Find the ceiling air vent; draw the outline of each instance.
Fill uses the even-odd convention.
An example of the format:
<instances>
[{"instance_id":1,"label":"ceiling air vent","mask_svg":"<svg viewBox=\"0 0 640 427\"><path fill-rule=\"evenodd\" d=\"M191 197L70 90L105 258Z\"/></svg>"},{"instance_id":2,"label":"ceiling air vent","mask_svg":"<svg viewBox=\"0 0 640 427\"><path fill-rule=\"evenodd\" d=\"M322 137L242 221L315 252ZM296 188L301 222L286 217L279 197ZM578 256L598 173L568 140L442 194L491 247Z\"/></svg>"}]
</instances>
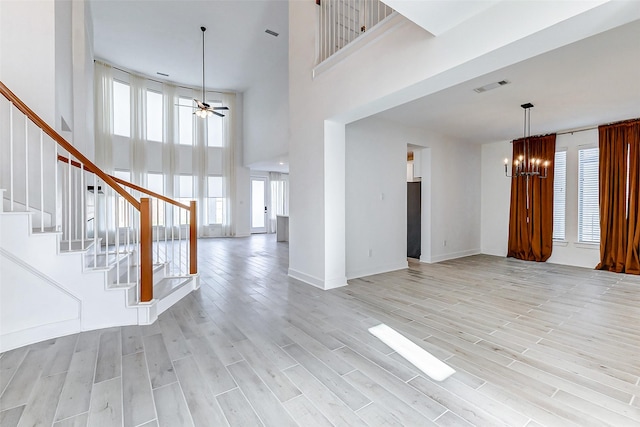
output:
<instances>
[{"instance_id":1,"label":"ceiling air vent","mask_svg":"<svg viewBox=\"0 0 640 427\"><path fill-rule=\"evenodd\" d=\"M266 33L275 37L276 37L280 34L269 29L266 29L265 31Z\"/></svg>"},{"instance_id":2,"label":"ceiling air vent","mask_svg":"<svg viewBox=\"0 0 640 427\"><path fill-rule=\"evenodd\" d=\"M484 86L477 88L473 90L478 93L482 93L499 87L502 86L509 84L510 82L506 80L502 80L500 81L488 84Z\"/></svg>"}]
</instances>

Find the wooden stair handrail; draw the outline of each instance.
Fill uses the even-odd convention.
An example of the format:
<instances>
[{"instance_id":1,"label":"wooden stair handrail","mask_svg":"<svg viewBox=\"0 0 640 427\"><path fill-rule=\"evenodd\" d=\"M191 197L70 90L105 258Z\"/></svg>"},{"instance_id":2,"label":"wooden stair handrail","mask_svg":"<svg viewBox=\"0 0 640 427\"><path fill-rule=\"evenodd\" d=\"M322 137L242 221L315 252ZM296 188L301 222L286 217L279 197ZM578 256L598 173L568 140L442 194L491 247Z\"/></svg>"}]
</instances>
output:
<instances>
[{"instance_id":1,"label":"wooden stair handrail","mask_svg":"<svg viewBox=\"0 0 640 427\"><path fill-rule=\"evenodd\" d=\"M32 110L0 80L0 92L6 98L21 112L61 147L78 160L78 162L58 154L58 159L68 163L73 166L84 169L96 175L134 207L141 215L140 255L141 259L140 298L141 302L150 302L153 298L153 278L152 239L152 218L150 198L141 198L139 202L121 186L126 186L171 204L190 211L190 274L197 274L197 237L196 202L194 201L188 206L128 182L112 176L104 172L67 141Z\"/></svg>"},{"instance_id":2,"label":"wooden stair handrail","mask_svg":"<svg viewBox=\"0 0 640 427\"><path fill-rule=\"evenodd\" d=\"M114 176L108 175L120 184L141 192L142 193L166 202L170 204L189 211L190 215L190 224L189 241L190 257L189 274L197 274L197 208L196 201L191 201L189 206L186 205L137 185L128 182ZM58 160L63 162L68 163L77 168L81 168L82 164L58 154ZM146 218L147 214L145 210L146 208L141 205L141 217ZM141 301L150 301L144 298L151 298L147 292L141 296ZM148 234L141 235L141 241L148 242ZM93 166L83 168L91 173L95 173ZM141 253L147 259L150 255ZM148 272L142 276L148 276Z\"/></svg>"},{"instance_id":3,"label":"wooden stair handrail","mask_svg":"<svg viewBox=\"0 0 640 427\"><path fill-rule=\"evenodd\" d=\"M37 126L56 142L56 143L85 165L85 169L90 169L108 185L129 202L136 210L140 211L140 203L130 194L126 191L110 176L104 172L93 163L68 142L42 119L34 112L0 80L0 91L13 105L33 122Z\"/></svg>"},{"instance_id":4,"label":"wooden stair handrail","mask_svg":"<svg viewBox=\"0 0 640 427\"><path fill-rule=\"evenodd\" d=\"M133 189L145 194L163 201L188 211L191 209L190 206L184 204L176 201L170 198L154 192L142 187L124 180L111 175L108 175L117 183ZM58 160L67 163L71 161L71 165L77 168L81 167L80 163L69 159L61 155L58 155ZM83 168L89 172L95 173L93 168L85 167Z\"/></svg>"}]
</instances>

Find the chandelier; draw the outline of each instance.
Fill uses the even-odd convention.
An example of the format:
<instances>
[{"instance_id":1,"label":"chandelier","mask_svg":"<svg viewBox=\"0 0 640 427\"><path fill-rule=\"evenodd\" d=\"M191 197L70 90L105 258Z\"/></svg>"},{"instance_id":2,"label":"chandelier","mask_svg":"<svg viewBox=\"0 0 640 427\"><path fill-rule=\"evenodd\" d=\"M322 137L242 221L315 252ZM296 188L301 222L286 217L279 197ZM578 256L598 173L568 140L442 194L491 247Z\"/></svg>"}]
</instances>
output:
<instances>
[{"instance_id":1,"label":"chandelier","mask_svg":"<svg viewBox=\"0 0 640 427\"><path fill-rule=\"evenodd\" d=\"M505 157L504 164L505 176L511 178L526 177L527 181L531 177L536 176L540 178L547 178L548 167L550 163L548 159L537 158L533 157L533 153L531 145L530 134L530 109L535 106L530 103L520 105L524 110L524 144L523 153L513 160L512 171L512 175L508 174L509 159Z\"/></svg>"}]
</instances>

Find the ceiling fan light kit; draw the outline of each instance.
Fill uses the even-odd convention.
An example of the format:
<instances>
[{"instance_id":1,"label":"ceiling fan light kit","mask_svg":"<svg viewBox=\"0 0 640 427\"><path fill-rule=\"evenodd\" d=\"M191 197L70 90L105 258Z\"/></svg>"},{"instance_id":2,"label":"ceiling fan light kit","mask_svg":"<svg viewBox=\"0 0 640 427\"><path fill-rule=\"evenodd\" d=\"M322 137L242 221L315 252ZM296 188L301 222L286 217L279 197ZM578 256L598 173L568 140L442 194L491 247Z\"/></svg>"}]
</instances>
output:
<instances>
[{"instance_id":1,"label":"ceiling fan light kit","mask_svg":"<svg viewBox=\"0 0 640 427\"><path fill-rule=\"evenodd\" d=\"M229 110L228 107L223 106L219 107L212 107L205 102L205 37L206 27L202 26L200 28L202 32L202 101L195 99L196 107L195 115L201 118L206 118L210 117L215 114L220 117L224 117L226 116L215 110Z\"/></svg>"}]
</instances>

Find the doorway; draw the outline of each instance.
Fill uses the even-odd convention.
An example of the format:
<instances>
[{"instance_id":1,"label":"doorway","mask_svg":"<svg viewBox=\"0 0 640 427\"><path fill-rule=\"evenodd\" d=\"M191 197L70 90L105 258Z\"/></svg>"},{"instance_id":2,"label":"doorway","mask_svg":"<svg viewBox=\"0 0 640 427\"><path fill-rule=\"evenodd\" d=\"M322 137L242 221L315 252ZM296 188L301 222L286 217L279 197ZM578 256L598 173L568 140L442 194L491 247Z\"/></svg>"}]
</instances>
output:
<instances>
[{"instance_id":1,"label":"doorway","mask_svg":"<svg viewBox=\"0 0 640 427\"><path fill-rule=\"evenodd\" d=\"M421 182L407 182L407 257L409 258L420 259L421 255Z\"/></svg>"},{"instance_id":2,"label":"doorway","mask_svg":"<svg viewBox=\"0 0 640 427\"><path fill-rule=\"evenodd\" d=\"M251 234L266 233L267 216L268 210L266 201L267 179L266 177L251 177Z\"/></svg>"}]
</instances>

